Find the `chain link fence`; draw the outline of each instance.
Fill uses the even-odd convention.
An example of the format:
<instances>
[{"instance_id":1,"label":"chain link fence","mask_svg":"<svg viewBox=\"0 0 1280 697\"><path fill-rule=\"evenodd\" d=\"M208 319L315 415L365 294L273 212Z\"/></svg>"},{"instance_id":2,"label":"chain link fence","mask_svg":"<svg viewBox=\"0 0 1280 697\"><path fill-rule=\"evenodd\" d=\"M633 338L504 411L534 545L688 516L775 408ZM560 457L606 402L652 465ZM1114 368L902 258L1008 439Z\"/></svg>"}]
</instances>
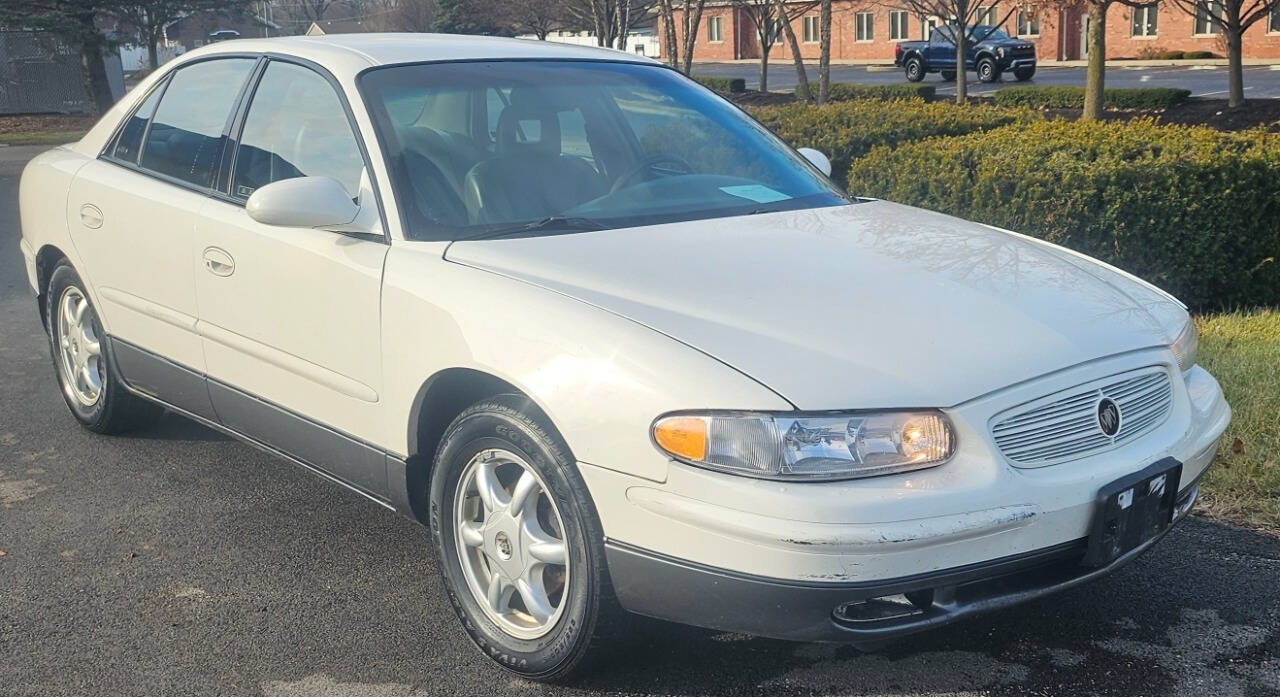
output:
<instances>
[{"instance_id":1,"label":"chain link fence","mask_svg":"<svg viewBox=\"0 0 1280 697\"><path fill-rule=\"evenodd\" d=\"M47 113L87 113L93 110L85 88L78 51L48 33L29 31L0 31L0 114ZM123 76L118 55L106 59L107 72L113 95L117 98L123 94Z\"/></svg>"}]
</instances>

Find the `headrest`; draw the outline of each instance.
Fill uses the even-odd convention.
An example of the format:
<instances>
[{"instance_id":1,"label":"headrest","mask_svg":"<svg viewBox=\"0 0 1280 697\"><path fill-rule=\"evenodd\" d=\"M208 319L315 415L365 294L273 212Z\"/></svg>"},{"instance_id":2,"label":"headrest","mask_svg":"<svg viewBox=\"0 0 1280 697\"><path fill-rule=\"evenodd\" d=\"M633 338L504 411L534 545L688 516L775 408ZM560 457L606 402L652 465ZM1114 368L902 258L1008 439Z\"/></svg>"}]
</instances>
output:
<instances>
[{"instance_id":1,"label":"headrest","mask_svg":"<svg viewBox=\"0 0 1280 697\"><path fill-rule=\"evenodd\" d=\"M556 155L561 154L561 135L558 114L552 109L531 104L513 103L504 108L499 118L497 129L497 145L499 153L505 155L533 154Z\"/></svg>"}]
</instances>

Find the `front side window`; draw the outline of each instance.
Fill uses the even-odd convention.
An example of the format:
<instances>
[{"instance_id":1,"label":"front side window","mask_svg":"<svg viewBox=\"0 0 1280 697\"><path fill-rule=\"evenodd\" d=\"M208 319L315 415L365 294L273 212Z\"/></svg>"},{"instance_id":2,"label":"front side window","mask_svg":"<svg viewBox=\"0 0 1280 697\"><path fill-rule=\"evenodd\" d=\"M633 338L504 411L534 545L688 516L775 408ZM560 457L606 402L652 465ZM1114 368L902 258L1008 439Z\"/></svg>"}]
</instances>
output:
<instances>
[{"instance_id":1,"label":"front side window","mask_svg":"<svg viewBox=\"0 0 1280 697\"><path fill-rule=\"evenodd\" d=\"M219 165L224 144L224 131L243 85L257 60L249 58L229 58L204 61L177 69L164 93L146 136L139 164L142 168L205 188L210 188Z\"/></svg>"},{"instance_id":2,"label":"front side window","mask_svg":"<svg viewBox=\"0 0 1280 697\"><path fill-rule=\"evenodd\" d=\"M370 71L361 78L361 89L376 124L409 234L416 239L457 239L495 234L555 234L556 226L521 233L521 226L564 219L593 228L615 228L844 204L849 199L782 142L736 108L672 70L656 66L605 62L559 61L481 61L386 67ZM428 108L440 95L473 95L455 102L490 106L492 125L480 118L470 129L450 130L451 116Z\"/></svg>"},{"instance_id":3,"label":"front side window","mask_svg":"<svg viewBox=\"0 0 1280 697\"><path fill-rule=\"evenodd\" d=\"M247 198L258 188L279 180L305 176L326 176L338 180L353 198L358 196L364 161L342 104L334 89L323 76L305 67L287 62L271 61L253 95L240 137L234 164L231 193L238 198Z\"/></svg>"},{"instance_id":4,"label":"front side window","mask_svg":"<svg viewBox=\"0 0 1280 697\"><path fill-rule=\"evenodd\" d=\"M718 43L723 41L722 34L722 25L720 17L710 17L707 22L708 38L708 42L713 43Z\"/></svg>"},{"instance_id":5,"label":"front side window","mask_svg":"<svg viewBox=\"0 0 1280 697\"><path fill-rule=\"evenodd\" d=\"M1133 12L1132 36L1139 37L1153 37L1157 35L1157 6L1152 5L1148 6L1135 8Z\"/></svg>"},{"instance_id":6,"label":"front side window","mask_svg":"<svg viewBox=\"0 0 1280 697\"><path fill-rule=\"evenodd\" d=\"M870 12L861 12L856 14L855 41L865 41L869 42L874 40L874 14Z\"/></svg>"},{"instance_id":7,"label":"front side window","mask_svg":"<svg viewBox=\"0 0 1280 697\"><path fill-rule=\"evenodd\" d=\"M143 102L127 120L121 129L109 153L111 157L126 162L136 164L147 125L151 119L164 88L163 83L155 86L151 92Z\"/></svg>"},{"instance_id":8,"label":"front side window","mask_svg":"<svg viewBox=\"0 0 1280 697\"><path fill-rule=\"evenodd\" d=\"M1194 33L1198 35L1214 35L1222 33L1222 25L1223 9L1221 3L1210 0L1197 3L1194 26Z\"/></svg>"},{"instance_id":9,"label":"front side window","mask_svg":"<svg viewBox=\"0 0 1280 697\"><path fill-rule=\"evenodd\" d=\"M908 39L908 30L909 16L907 11L901 10L889 11L890 31L890 39L896 41Z\"/></svg>"}]
</instances>

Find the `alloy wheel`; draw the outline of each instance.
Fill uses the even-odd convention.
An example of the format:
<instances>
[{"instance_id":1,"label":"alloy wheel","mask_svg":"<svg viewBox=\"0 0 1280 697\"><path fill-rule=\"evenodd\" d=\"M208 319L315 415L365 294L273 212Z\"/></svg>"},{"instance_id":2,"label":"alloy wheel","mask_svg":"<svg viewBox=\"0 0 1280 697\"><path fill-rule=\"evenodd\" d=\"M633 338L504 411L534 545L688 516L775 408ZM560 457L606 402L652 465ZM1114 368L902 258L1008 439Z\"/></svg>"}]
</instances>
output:
<instances>
[{"instance_id":1,"label":"alloy wheel","mask_svg":"<svg viewBox=\"0 0 1280 697\"><path fill-rule=\"evenodd\" d=\"M94 312L83 292L75 286L67 286L58 302L56 314L58 346L58 353L63 376L63 388L67 395L83 407L93 407L101 397L105 374L100 337L96 328L96 320Z\"/></svg>"}]
</instances>

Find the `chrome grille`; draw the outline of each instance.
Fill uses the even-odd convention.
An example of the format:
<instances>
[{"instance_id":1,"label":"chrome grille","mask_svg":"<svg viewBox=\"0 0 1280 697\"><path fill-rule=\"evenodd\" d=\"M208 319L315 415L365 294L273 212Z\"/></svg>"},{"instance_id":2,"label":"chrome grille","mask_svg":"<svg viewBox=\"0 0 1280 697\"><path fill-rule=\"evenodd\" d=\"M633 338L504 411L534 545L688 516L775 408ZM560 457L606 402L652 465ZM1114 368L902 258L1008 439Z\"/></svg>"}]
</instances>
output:
<instances>
[{"instance_id":1,"label":"chrome grille","mask_svg":"<svg viewBox=\"0 0 1280 697\"><path fill-rule=\"evenodd\" d=\"M992 426L993 437L1001 452L1018 466L1043 466L1095 454L1118 446L1153 430L1168 416L1172 405L1172 385L1167 371L1160 367L1113 376L1048 396L1029 408L1015 410ZM1119 408L1121 420L1119 429L1112 438L1104 434L1098 424L1098 404L1104 397L1113 400Z\"/></svg>"}]
</instances>

